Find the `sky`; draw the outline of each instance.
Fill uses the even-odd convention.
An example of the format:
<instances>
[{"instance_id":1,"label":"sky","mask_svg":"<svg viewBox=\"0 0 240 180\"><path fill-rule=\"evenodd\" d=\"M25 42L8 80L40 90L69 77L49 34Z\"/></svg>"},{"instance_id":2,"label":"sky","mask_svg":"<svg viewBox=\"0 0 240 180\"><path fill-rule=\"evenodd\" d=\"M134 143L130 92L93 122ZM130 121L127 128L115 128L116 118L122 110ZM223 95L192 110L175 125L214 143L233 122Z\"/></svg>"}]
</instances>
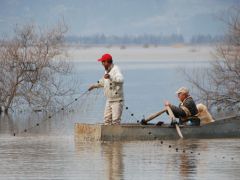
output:
<instances>
[{"instance_id":1,"label":"sky","mask_svg":"<svg viewBox=\"0 0 240 180\"><path fill-rule=\"evenodd\" d=\"M151 34L160 35L181 34L188 38L193 35L202 34L219 35L224 34L225 28L225 24L219 19L234 7L240 7L240 0L0 0L0 34L7 34L11 33L16 25L34 22L34 23L44 27L50 27L57 23L63 16L69 28L68 35L92 35L99 34L123 36L124 35L134 35Z\"/></svg>"}]
</instances>

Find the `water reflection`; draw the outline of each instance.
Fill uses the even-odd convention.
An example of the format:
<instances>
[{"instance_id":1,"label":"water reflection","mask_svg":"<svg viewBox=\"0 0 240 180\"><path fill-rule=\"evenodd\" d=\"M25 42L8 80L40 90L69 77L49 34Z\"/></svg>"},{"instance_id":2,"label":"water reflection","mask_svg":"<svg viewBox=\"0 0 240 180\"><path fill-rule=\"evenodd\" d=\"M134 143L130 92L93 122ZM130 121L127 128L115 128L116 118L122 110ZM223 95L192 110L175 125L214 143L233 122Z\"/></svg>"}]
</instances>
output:
<instances>
[{"instance_id":1,"label":"water reflection","mask_svg":"<svg viewBox=\"0 0 240 180\"><path fill-rule=\"evenodd\" d=\"M123 179L123 171L124 167L123 162L122 147L122 143L120 142L116 142L114 143L104 143L101 145L103 154L105 158L106 163L105 164L107 179L112 180L118 180Z\"/></svg>"},{"instance_id":2,"label":"water reflection","mask_svg":"<svg viewBox=\"0 0 240 180\"><path fill-rule=\"evenodd\" d=\"M100 179L194 179L198 178L203 179L212 178L218 175L219 179L234 178L239 177L240 168L239 143L239 139L220 139L208 140L188 139L176 141L147 141L125 142L82 142L74 141L74 136L68 136L64 129L71 131L73 126L69 121L73 118L67 116L63 112L54 119L45 121L38 127L32 129L20 137L11 136L12 132L20 131L28 126L34 125L39 120L30 118L24 121L17 119L11 118L11 116L3 116L0 120L0 160L5 165L0 167L0 178L6 173L6 177L16 177L19 173L23 178L21 179L26 179L24 174L27 172L32 179L49 177L69 179ZM57 132L56 137L48 132ZM39 168L38 164L44 164ZM35 136L37 132L39 136Z\"/></svg>"},{"instance_id":3,"label":"water reflection","mask_svg":"<svg viewBox=\"0 0 240 180\"><path fill-rule=\"evenodd\" d=\"M219 179L238 179L240 170L239 139L219 140L194 140L172 141L164 141L162 145L160 141L113 142L83 142L73 141L74 137L58 136L45 136L28 136L24 137L0 136L0 158L1 162L0 171L0 175L1 179L81 179L89 180L94 179L139 179L211 179L215 178Z\"/></svg>"},{"instance_id":4,"label":"water reflection","mask_svg":"<svg viewBox=\"0 0 240 180\"><path fill-rule=\"evenodd\" d=\"M88 156L88 160L84 167L91 167L92 164L98 163L103 166L102 169L103 172L101 177L97 179L131 179L135 177L139 179L146 179L151 178L155 179L159 177L185 179L191 179L198 175L198 170L201 169L201 162L199 162L199 150L203 150L200 143L196 140L192 141L166 141L162 145L160 141L150 142L103 142L104 143L96 142L80 142L75 139L75 149L80 162L81 161ZM170 149L168 144L172 144ZM96 167L92 173L96 172ZM102 156L101 160L98 156ZM92 157L96 157L93 160Z\"/></svg>"},{"instance_id":5,"label":"water reflection","mask_svg":"<svg viewBox=\"0 0 240 180\"><path fill-rule=\"evenodd\" d=\"M14 124L13 120L10 115L9 115L2 113L1 112L0 121L0 134L3 135L12 135L14 131L15 127L14 129Z\"/></svg>"},{"instance_id":6,"label":"water reflection","mask_svg":"<svg viewBox=\"0 0 240 180\"><path fill-rule=\"evenodd\" d=\"M118 180L123 179L123 172L124 168L123 163L122 146L122 142L112 142L114 143L108 142L80 142L76 140L75 141L75 148L78 160L82 162L84 158L85 159L84 168L81 169L82 172L85 173L86 169L92 169L92 172L89 174L87 179L101 179Z\"/></svg>"},{"instance_id":7,"label":"water reflection","mask_svg":"<svg viewBox=\"0 0 240 180\"><path fill-rule=\"evenodd\" d=\"M29 111L31 112L26 112L7 114L1 114L0 121L0 133L1 135L6 134L10 135L15 136L40 135L66 135L73 134L74 121L75 123L77 119L73 119L68 111L63 111L59 112L53 116L52 117L52 113L41 112L35 113L37 112L33 112Z\"/></svg>"},{"instance_id":8,"label":"water reflection","mask_svg":"<svg viewBox=\"0 0 240 180\"><path fill-rule=\"evenodd\" d=\"M3 113L1 114L0 121L0 134L17 135L19 135L25 132L27 132L31 130L36 126L38 126L40 122L44 121L44 114L39 115L39 114L32 112L23 112L19 113L17 112L15 113L3 114ZM37 128L34 130L39 132L39 128Z\"/></svg>"},{"instance_id":9,"label":"water reflection","mask_svg":"<svg viewBox=\"0 0 240 180\"><path fill-rule=\"evenodd\" d=\"M180 145L179 143L179 147L182 149L179 155L180 162L179 165L179 171L181 179L185 179L188 178L193 177L194 173L196 176L197 172L198 160L196 152L198 152L198 149L199 145L194 143L189 145L186 141L182 141ZM191 152L186 152L186 150L184 149L186 149Z\"/></svg>"}]
</instances>

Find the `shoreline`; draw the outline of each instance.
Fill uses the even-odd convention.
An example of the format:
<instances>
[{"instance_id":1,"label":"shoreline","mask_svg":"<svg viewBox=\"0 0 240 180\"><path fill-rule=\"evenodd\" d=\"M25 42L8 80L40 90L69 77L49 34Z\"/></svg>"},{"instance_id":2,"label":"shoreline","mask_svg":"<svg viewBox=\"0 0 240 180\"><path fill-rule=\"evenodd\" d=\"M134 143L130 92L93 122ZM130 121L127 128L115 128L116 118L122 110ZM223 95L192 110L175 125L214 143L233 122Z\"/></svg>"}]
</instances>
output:
<instances>
[{"instance_id":1,"label":"shoreline","mask_svg":"<svg viewBox=\"0 0 240 180\"><path fill-rule=\"evenodd\" d=\"M96 62L98 58L102 57L102 54L109 53L113 56L114 61L119 62L137 62L141 61L145 62L150 61L155 61L159 62L164 61L185 61L183 62L190 61L209 61L213 59L212 52L213 54L215 46L196 46L178 45L173 46L127 46L91 46L87 47L83 46L72 46L67 48L68 56L69 61L86 62Z\"/></svg>"}]
</instances>

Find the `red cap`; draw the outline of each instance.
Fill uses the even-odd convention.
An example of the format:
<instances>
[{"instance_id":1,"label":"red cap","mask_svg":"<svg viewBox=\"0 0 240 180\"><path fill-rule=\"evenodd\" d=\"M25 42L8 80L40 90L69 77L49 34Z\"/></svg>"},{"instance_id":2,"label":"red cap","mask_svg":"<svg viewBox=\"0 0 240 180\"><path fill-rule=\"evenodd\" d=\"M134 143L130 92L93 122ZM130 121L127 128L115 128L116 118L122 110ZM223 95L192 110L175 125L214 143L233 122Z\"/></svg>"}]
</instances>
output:
<instances>
[{"instance_id":1,"label":"red cap","mask_svg":"<svg viewBox=\"0 0 240 180\"><path fill-rule=\"evenodd\" d=\"M99 59L97 60L100 62L107 61L108 60L112 60L112 56L109 54L106 54L102 55L103 56Z\"/></svg>"}]
</instances>

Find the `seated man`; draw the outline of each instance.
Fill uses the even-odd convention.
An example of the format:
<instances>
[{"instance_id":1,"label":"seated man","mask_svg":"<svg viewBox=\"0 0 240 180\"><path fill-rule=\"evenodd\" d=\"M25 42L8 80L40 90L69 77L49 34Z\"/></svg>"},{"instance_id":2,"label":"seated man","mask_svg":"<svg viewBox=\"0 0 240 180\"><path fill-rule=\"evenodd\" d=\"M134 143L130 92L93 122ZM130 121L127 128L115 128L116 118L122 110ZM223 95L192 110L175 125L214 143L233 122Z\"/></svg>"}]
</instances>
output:
<instances>
[{"instance_id":1,"label":"seated man","mask_svg":"<svg viewBox=\"0 0 240 180\"><path fill-rule=\"evenodd\" d=\"M180 101L179 107L175 106L171 104L167 101L165 102L165 106L169 106L171 109L173 113L176 118L179 118L179 124L181 124L185 123L189 121L190 125L197 126L201 125L200 124L200 119L196 116L198 112L198 110L195 103L193 99L189 94L189 90L185 87L182 87L176 91L177 95Z\"/></svg>"}]
</instances>

